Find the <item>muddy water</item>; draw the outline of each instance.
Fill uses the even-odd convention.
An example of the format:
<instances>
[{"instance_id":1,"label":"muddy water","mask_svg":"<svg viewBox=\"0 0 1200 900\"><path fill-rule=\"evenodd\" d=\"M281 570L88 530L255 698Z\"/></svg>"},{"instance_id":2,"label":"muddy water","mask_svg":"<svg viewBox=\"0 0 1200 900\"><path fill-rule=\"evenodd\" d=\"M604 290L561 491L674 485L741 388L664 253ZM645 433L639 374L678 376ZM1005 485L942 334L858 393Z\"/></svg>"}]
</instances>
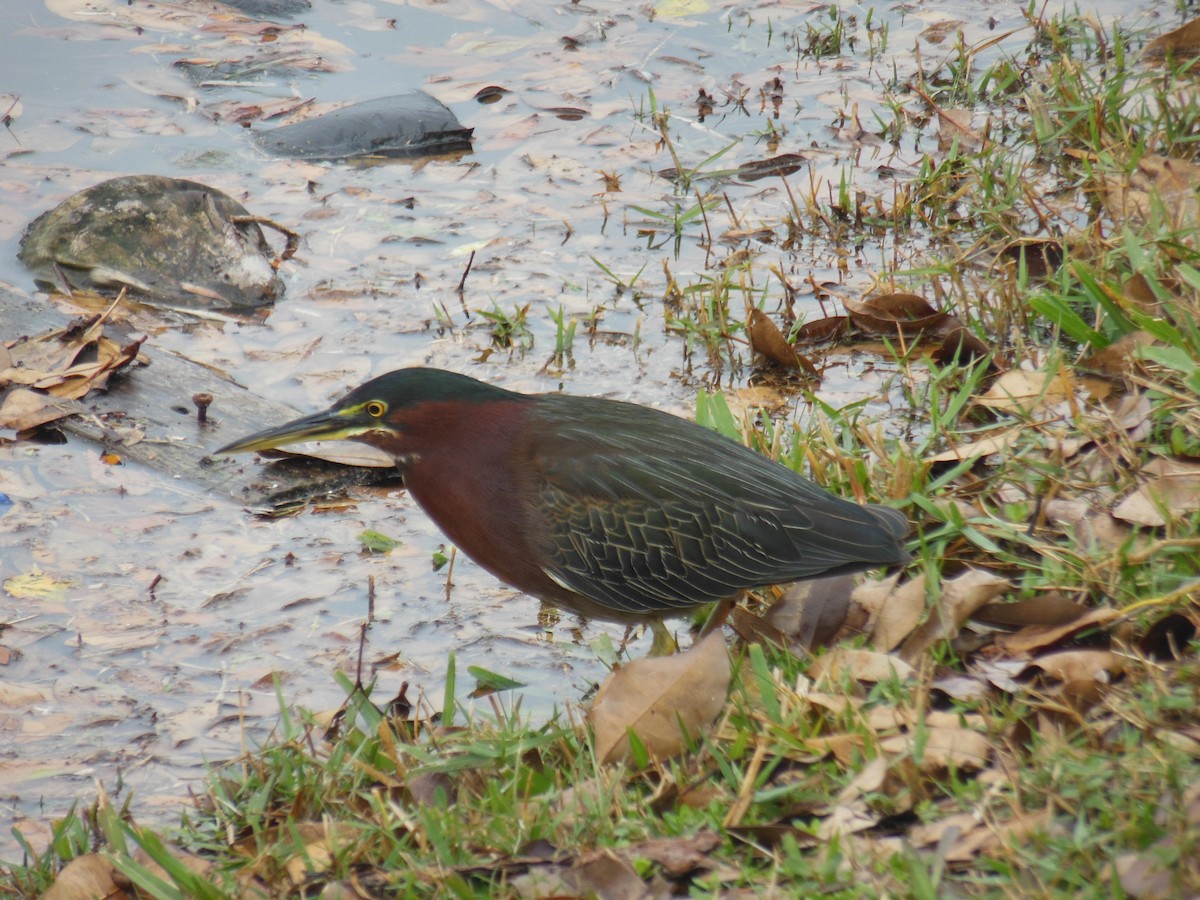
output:
<instances>
[{"instance_id":1,"label":"muddy water","mask_svg":"<svg viewBox=\"0 0 1200 900\"><path fill-rule=\"evenodd\" d=\"M788 182L829 201L844 175L876 195L882 178L909 174L937 142L932 133L898 147L870 138L885 83L949 53L960 29L968 46L1008 34L975 59L979 66L1029 40L1012 3L909 3L874 10L880 45L873 55L866 33L840 57L818 62L802 52L809 31L829 28L830 12L799 3L490 3L482 0L412 3L320 1L272 35L225 15L215 27L206 3L150 4L112 0L8 0L0 11L0 89L18 96L0 140L0 282L33 290L14 257L23 225L73 192L116 174L152 173L200 179L302 234L300 254L283 268L288 294L262 322L206 321L135 308L125 315L150 336L145 348L187 355L300 410L314 410L371 375L414 363L446 367L522 390L564 390L633 400L687 414L697 390L714 383L739 390L750 378L744 347L715 368L700 344L666 325L664 263L683 287L722 277L722 259L743 248L760 258L732 292L778 310L782 291L768 271L773 264L796 286L799 313L821 315L811 284L830 284L855 297L882 271L921 264L921 244L875 236L834 244L705 240L735 229L782 232L791 203L780 179L698 181L728 198L704 220L687 218L677 244L670 211L696 203L654 172L676 165L648 114L653 104L671 109L670 139L683 165L692 167L728 147L711 171L783 153L804 153L809 163ZM540 618L538 606L459 558L451 581L431 564L443 538L399 490L358 493L352 506L279 520L257 520L225 499L137 467L107 465L96 446L2 443L0 450L0 579L1 645L10 652L0 671L0 853L14 821L37 843L51 818L102 783L111 794L135 790L142 815L179 806L203 759L224 759L267 734L277 718L276 680L287 703L328 710L341 700L333 673L353 671L371 581L377 598L364 658L387 695L408 680L411 693L440 698L447 655L525 681L523 709L533 716L580 696L605 672L590 643L621 628ZM461 158L370 166L298 163L265 158L231 116L241 106L370 99L419 87L444 100L475 133L474 152ZM848 352L829 359L819 397L837 405L865 399L868 416L899 422L906 414L891 364L873 353ZM282 49L293 67L188 75L175 61L245 59ZM525 309L526 336L515 349L495 346L488 312ZM568 359L555 361L555 312L580 321ZM358 535L370 527L402 542L386 557L362 553ZM491 85L507 90L494 104L473 99ZM0 338L21 334L21 322L0 322ZM710 112L696 102L701 88L715 99ZM474 253L463 295L455 290ZM1168 6L1147 4L1147 21Z\"/></svg>"}]
</instances>

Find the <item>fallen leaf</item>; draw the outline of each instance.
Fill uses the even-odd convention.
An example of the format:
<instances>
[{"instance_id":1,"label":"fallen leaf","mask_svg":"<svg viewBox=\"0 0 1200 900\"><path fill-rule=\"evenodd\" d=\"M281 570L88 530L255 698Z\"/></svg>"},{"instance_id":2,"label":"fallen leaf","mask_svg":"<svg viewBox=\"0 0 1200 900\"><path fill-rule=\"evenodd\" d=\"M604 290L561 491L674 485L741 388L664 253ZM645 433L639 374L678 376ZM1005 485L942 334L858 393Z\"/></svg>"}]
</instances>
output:
<instances>
[{"instance_id":1,"label":"fallen leaf","mask_svg":"<svg viewBox=\"0 0 1200 900\"><path fill-rule=\"evenodd\" d=\"M1052 372L1041 372L1024 369L1012 369L1000 375L986 392L975 399L978 404L997 411L1028 416L1051 405L1063 402L1074 392L1063 369Z\"/></svg>"},{"instance_id":2,"label":"fallen leaf","mask_svg":"<svg viewBox=\"0 0 1200 900\"><path fill-rule=\"evenodd\" d=\"M822 755L830 754L842 764L848 766L861 757L866 740L864 736L860 734L839 733L839 734L802 738L802 742L805 747Z\"/></svg>"},{"instance_id":3,"label":"fallen leaf","mask_svg":"<svg viewBox=\"0 0 1200 900\"><path fill-rule=\"evenodd\" d=\"M102 334L105 319L116 305L115 301L106 312L73 322L65 328L57 329L32 338L24 338L7 344L6 365L0 372L0 386L21 385L39 389L62 399L80 399L93 389L103 388L112 372L124 367L137 358L144 337L122 347Z\"/></svg>"},{"instance_id":4,"label":"fallen leaf","mask_svg":"<svg viewBox=\"0 0 1200 900\"><path fill-rule=\"evenodd\" d=\"M74 586L78 583L72 578L57 578L46 574L39 569L34 569L26 573L6 579L3 583L4 590L13 598L51 601L64 600L68 588Z\"/></svg>"},{"instance_id":5,"label":"fallen leaf","mask_svg":"<svg viewBox=\"0 0 1200 900\"><path fill-rule=\"evenodd\" d=\"M109 900L133 899L135 895L124 878L120 876L111 861L96 853L87 853L72 859L58 874L54 882L41 896L43 900L93 900L100 897Z\"/></svg>"},{"instance_id":6,"label":"fallen leaf","mask_svg":"<svg viewBox=\"0 0 1200 900\"><path fill-rule=\"evenodd\" d=\"M1088 608L1074 602L1058 591L1047 591L1030 598L1012 602L988 603L976 610L971 618L976 621L1002 626L1021 627L1033 625L1046 626L1059 626L1069 624L1087 613Z\"/></svg>"},{"instance_id":7,"label":"fallen leaf","mask_svg":"<svg viewBox=\"0 0 1200 900\"><path fill-rule=\"evenodd\" d=\"M940 346L932 351L931 356L934 360L945 364L964 363L970 360L986 357L992 349L965 326L959 325L947 331ZM998 364L993 360L992 367L997 368Z\"/></svg>"},{"instance_id":8,"label":"fallen leaf","mask_svg":"<svg viewBox=\"0 0 1200 900\"><path fill-rule=\"evenodd\" d=\"M1080 368L1116 377L1123 377L1141 367L1141 351L1156 342L1155 338L1147 332L1139 330L1121 336L1106 347L1090 355L1079 363Z\"/></svg>"},{"instance_id":9,"label":"fallen leaf","mask_svg":"<svg viewBox=\"0 0 1200 900\"><path fill-rule=\"evenodd\" d=\"M747 320L747 330L752 350L763 357L768 363L787 369L804 371L810 378L821 379L819 374L811 361L795 350L772 320L759 308L751 308Z\"/></svg>"},{"instance_id":10,"label":"fallen leaf","mask_svg":"<svg viewBox=\"0 0 1200 900\"><path fill-rule=\"evenodd\" d=\"M1028 680L1040 672L1058 681L1066 683L1093 681L1106 684L1124 670L1124 662L1121 656L1109 650L1085 649L1061 651L1040 656L1033 660L1020 675L1019 679Z\"/></svg>"},{"instance_id":11,"label":"fallen leaf","mask_svg":"<svg viewBox=\"0 0 1200 900\"><path fill-rule=\"evenodd\" d=\"M1143 54L1147 61L1155 62L1192 60L1200 56L1200 19L1193 19L1182 26L1160 35L1146 45Z\"/></svg>"},{"instance_id":12,"label":"fallen leaf","mask_svg":"<svg viewBox=\"0 0 1200 900\"><path fill-rule=\"evenodd\" d=\"M928 462L953 462L980 457L984 457L999 453L1016 443L1028 430L1024 424L991 431L981 437L954 445L948 450L928 457ZM953 436L947 435L948 440L953 440Z\"/></svg>"},{"instance_id":13,"label":"fallen leaf","mask_svg":"<svg viewBox=\"0 0 1200 900\"><path fill-rule=\"evenodd\" d=\"M1052 239L1036 238L1020 238L1005 245L997 254L996 261L1009 263L1018 267L1023 264L1027 275L1034 278L1044 278L1053 273L1061 266L1064 258L1064 251L1061 242Z\"/></svg>"},{"instance_id":14,"label":"fallen leaf","mask_svg":"<svg viewBox=\"0 0 1200 900\"><path fill-rule=\"evenodd\" d=\"M654 759L669 758L684 749L686 740L704 732L717 718L724 706L731 676L730 662L723 635L718 630L684 653L663 657L640 659L613 671L597 693L589 713L595 736L597 755L604 763L631 760L628 732L633 732Z\"/></svg>"},{"instance_id":15,"label":"fallen leaf","mask_svg":"<svg viewBox=\"0 0 1200 900\"><path fill-rule=\"evenodd\" d=\"M1184 828L1172 831L1143 850L1121 854L1116 860L1116 869L1122 890L1130 897L1140 900L1166 900L1182 896L1195 897L1200 890L1200 855L1195 852L1195 835L1200 828L1200 788L1194 783L1184 789L1180 798L1175 790L1160 804L1155 819L1159 822L1182 818L1186 824ZM1182 817L1178 812L1176 807L1182 807Z\"/></svg>"},{"instance_id":16,"label":"fallen leaf","mask_svg":"<svg viewBox=\"0 0 1200 900\"><path fill-rule=\"evenodd\" d=\"M58 399L47 394L24 388L14 388L8 393L0 407L0 428L22 431L40 426L83 411L83 407L77 401Z\"/></svg>"},{"instance_id":17,"label":"fallen leaf","mask_svg":"<svg viewBox=\"0 0 1200 900\"><path fill-rule=\"evenodd\" d=\"M174 860L188 870L203 877L208 875L214 864L214 860L194 854L172 843L163 842L162 846ZM135 857L138 863L166 882L170 884L170 877L165 869L157 862L150 858L143 848L139 847Z\"/></svg>"},{"instance_id":18,"label":"fallen leaf","mask_svg":"<svg viewBox=\"0 0 1200 900\"><path fill-rule=\"evenodd\" d=\"M812 343L843 338L847 333L849 326L849 319L845 316L833 316L807 322L796 331L796 342Z\"/></svg>"},{"instance_id":19,"label":"fallen leaf","mask_svg":"<svg viewBox=\"0 0 1200 900\"><path fill-rule=\"evenodd\" d=\"M1142 655L1149 659L1160 661L1179 660L1183 657L1197 632L1197 623L1185 615L1178 613L1171 613L1156 621L1142 637L1138 643L1138 648Z\"/></svg>"},{"instance_id":20,"label":"fallen leaf","mask_svg":"<svg viewBox=\"0 0 1200 900\"><path fill-rule=\"evenodd\" d=\"M767 611L763 618L781 634L789 647L809 651L826 646L838 631L845 620L855 580L852 574L796 582L789 586Z\"/></svg>"},{"instance_id":21,"label":"fallen leaf","mask_svg":"<svg viewBox=\"0 0 1200 900\"><path fill-rule=\"evenodd\" d=\"M960 32L962 28L966 23L962 20L956 19L948 19L931 24L920 32L919 37L933 44L940 44L949 36Z\"/></svg>"},{"instance_id":22,"label":"fallen leaf","mask_svg":"<svg viewBox=\"0 0 1200 900\"><path fill-rule=\"evenodd\" d=\"M938 109L939 130L938 135L938 145L941 150L948 151L956 141L965 148L973 148L980 147L984 144L984 140L980 132L972 127L973 114L970 109Z\"/></svg>"},{"instance_id":23,"label":"fallen leaf","mask_svg":"<svg viewBox=\"0 0 1200 900\"><path fill-rule=\"evenodd\" d=\"M1052 646L1065 639L1073 636L1087 628L1108 623L1120 617L1120 611L1105 607L1091 610L1070 622L1057 626L1031 625L1011 635L996 635L995 645L1000 652L1010 656L1023 656Z\"/></svg>"},{"instance_id":24,"label":"fallen leaf","mask_svg":"<svg viewBox=\"0 0 1200 900\"><path fill-rule=\"evenodd\" d=\"M991 756L992 748L985 735L967 728L935 727L884 738L878 746L887 752L917 759L922 772L939 773L951 768L966 771L974 771L985 767Z\"/></svg>"},{"instance_id":25,"label":"fallen leaf","mask_svg":"<svg viewBox=\"0 0 1200 900\"><path fill-rule=\"evenodd\" d=\"M952 317L935 309L921 296L908 293L893 293L871 297L862 302L846 298L842 300L851 321L858 329L869 334L893 336L899 333L916 337L924 332L932 333L945 326ZM954 319L953 327L958 327L962 324Z\"/></svg>"},{"instance_id":26,"label":"fallen leaf","mask_svg":"<svg viewBox=\"0 0 1200 900\"><path fill-rule=\"evenodd\" d=\"M1138 159L1137 168L1131 173L1099 173L1102 200L1110 215L1120 224L1127 220L1140 223L1154 221L1157 216L1165 217L1164 227L1180 230L1193 226L1200 209L1197 187L1200 183L1200 165L1186 160L1147 154Z\"/></svg>"},{"instance_id":27,"label":"fallen leaf","mask_svg":"<svg viewBox=\"0 0 1200 900\"><path fill-rule=\"evenodd\" d=\"M974 812L959 812L931 823L918 823L908 832L908 840L916 847L924 847L939 844L946 840L956 840L960 836L985 827L979 815Z\"/></svg>"},{"instance_id":28,"label":"fallen leaf","mask_svg":"<svg viewBox=\"0 0 1200 900\"><path fill-rule=\"evenodd\" d=\"M906 680L915 674L913 667L900 658L889 654L853 648L838 648L817 658L810 670L809 675L815 681L825 678L836 684L847 675L858 680L870 682L888 681L893 679Z\"/></svg>"},{"instance_id":29,"label":"fallen leaf","mask_svg":"<svg viewBox=\"0 0 1200 900\"><path fill-rule=\"evenodd\" d=\"M743 163L738 166L736 176L745 181L753 181L772 176L786 176L794 173L804 166L806 158L800 154L786 153L768 159L754 160Z\"/></svg>"},{"instance_id":30,"label":"fallen leaf","mask_svg":"<svg viewBox=\"0 0 1200 900\"><path fill-rule=\"evenodd\" d=\"M964 622L981 606L1013 587L1008 579L982 570L970 570L952 579L943 581L941 594L923 624L907 638L900 650L900 656L909 662L914 662L925 654L938 641L951 639L956 635Z\"/></svg>"},{"instance_id":31,"label":"fallen leaf","mask_svg":"<svg viewBox=\"0 0 1200 900\"><path fill-rule=\"evenodd\" d=\"M1034 813L1017 813L1009 820L1001 824L981 823L981 827L966 832L946 851L945 858L947 862L967 862L980 855L988 855L1007 846L1024 842L1032 834L1050 828L1053 821L1053 811L1048 808Z\"/></svg>"},{"instance_id":32,"label":"fallen leaf","mask_svg":"<svg viewBox=\"0 0 1200 900\"><path fill-rule=\"evenodd\" d=\"M1099 508L1083 499L1052 498L1043 505L1043 511L1047 519L1056 525L1080 547L1098 547L1109 550L1115 550L1125 545L1129 539L1132 528L1119 521L1106 509Z\"/></svg>"},{"instance_id":33,"label":"fallen leaf","mask_svg":"<svg viewBox=\"0 0 1200 900\"><path fill-rule=\"evenodd\" d=\"M703 830L692 836L653 838L630 844L624 849L632 859L647 859L661 868L668 877L681 878L693 872L714 868L715 864L709 854L723 842L715 831Z\"/></svg>"},{"instance_id":34,"label":"fallen leaf","mask_svg":"<svg viewBox=\"0 0 1200 900\"><path fill-rule=\"evenodd\" d=\"M1200 463L1196 462L1157 457L1142 468L1142 474L1149 476L1149 480L1142 484L1129 496L1114 507L1113 515L1125 521L1152 527L1162 526L1167 523L1164 512L1173 520L1200 509Z\"/></svg>"},{"instance_id":35,"label":"fallen leaf","mask_svg":"<svg viewBox=\"0 0 1200 900\"><path fill-rule=\"evenodd\" d=\"M818 827L817 836L822 841L844 840L847 836L873 828L883 816L872 811L860 794L854 799L839 803L826 818L822 820ZM879 757L874 763L886 763L883 757Z\"/></svg>"},{"instance_id":36,"label":"fallen leaf","mask_svg":"<svg viewBox=\"0 0 1200 900\"><path fill-rule=\"evenodd\" d=\"M585 855L573 866L563 873L564 880L576 896L592 896L604 898L641 898L650 896L647 887L628 860L611 849L605 848Z\"/></svg>"},{"instance_id":37,"label":"fallen leaf","mask_svg":"<svg viewBox=\"0 0 1200 900\"><path fill-rule=\"evenodd\" d=\"M886 652L893 650L916 628L925 609L926 580L923 575L900 584L897 574L881 580L865 581L853 592L852 600L871 615L865 630L872 636L875 649Z\"/></svg>"}]
</instances>

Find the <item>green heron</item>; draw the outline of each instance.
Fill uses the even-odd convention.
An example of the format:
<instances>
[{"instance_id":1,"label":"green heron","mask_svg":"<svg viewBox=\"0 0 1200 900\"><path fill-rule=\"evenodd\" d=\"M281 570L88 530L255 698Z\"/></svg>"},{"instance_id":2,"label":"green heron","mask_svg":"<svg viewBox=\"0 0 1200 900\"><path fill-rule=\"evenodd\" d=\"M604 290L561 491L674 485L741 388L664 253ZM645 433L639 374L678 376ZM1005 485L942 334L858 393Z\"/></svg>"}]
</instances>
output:
<instances>
[{"instance_id":1,"label":"green heron","mask_svg":"<svg viewBox=\"0 0 1200 900\"><path fill-rule=\"evenodd\" d=\"M908 562L902 543L909 524L898 510L843 501L784 466L692 422L632 403L559 394L520 394L458 374L427 368L408 368L385 374L355 389L329 409L227 444L216 453L263 450L314 440L353 440L376 447L393 457L410 495L458 548L492 574L517 589L581 616L626 623L649 622L658 640L668 636L661 619L734 597L751 588Z\"/></svg>"}]
</instances>

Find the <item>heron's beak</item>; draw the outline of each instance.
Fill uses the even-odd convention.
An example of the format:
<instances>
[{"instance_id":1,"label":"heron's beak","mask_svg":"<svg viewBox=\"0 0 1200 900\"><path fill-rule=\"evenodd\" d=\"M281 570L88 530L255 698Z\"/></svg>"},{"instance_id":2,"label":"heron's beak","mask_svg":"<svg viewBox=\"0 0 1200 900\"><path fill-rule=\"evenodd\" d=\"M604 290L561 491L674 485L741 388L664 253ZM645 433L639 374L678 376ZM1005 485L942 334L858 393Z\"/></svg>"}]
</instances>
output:
<instances>
[{"instance_id":1,"label":"heron's beak","mask_svg":"<svg viewBox=\"0 0 1200 900\"><path fill-rule=\"evenodd\" d=\"M261 431L226 445L214 451L214 455L267 450L303 442L318 441L352 440L370 431L378 430L379 426L375 421L365 422L358 414L360 410L334 408L297 419L277 427Z\"/></svg>"}]
</instances>

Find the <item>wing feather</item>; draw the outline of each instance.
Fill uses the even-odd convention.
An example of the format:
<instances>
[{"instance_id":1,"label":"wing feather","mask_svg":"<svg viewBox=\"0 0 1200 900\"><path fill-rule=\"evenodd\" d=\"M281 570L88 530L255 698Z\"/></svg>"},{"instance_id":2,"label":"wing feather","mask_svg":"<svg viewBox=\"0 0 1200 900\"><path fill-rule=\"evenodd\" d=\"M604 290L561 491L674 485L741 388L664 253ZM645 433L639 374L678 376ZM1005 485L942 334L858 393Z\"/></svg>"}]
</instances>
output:
<instances>
[{"instance_id":1,"label":"wing feather","mask_svg":"<svg viewBox=\"0 0 1200 900\"><path fill-rule=\"evenodd\" d=\"M784 467L691 422L640 406L572 397L567 405L545 394L530 422L528 453L534 511L543 523L546 574L559 584L610 608L633 614L681 611L733 595L742 589L796 580L828 572L853 571L906 560L899 542L908 524L897 511L845 502Z\"/></svg>"}]
</instances>

